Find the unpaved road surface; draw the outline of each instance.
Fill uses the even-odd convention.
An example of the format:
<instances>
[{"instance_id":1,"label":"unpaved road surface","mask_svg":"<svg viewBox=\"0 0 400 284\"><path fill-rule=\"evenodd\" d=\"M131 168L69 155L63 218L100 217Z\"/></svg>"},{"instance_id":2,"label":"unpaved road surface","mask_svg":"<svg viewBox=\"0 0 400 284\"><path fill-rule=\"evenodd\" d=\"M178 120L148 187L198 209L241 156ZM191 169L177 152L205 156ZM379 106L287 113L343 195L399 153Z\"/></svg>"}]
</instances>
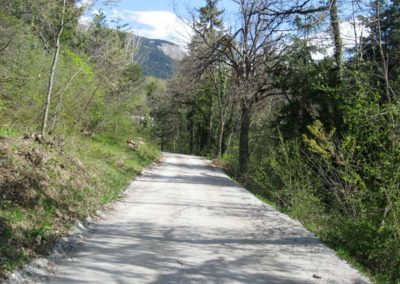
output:
<instances>
[{"instance_id":1,"label":"unpaved road surface","mask_svg":"<svg viewBox=\"0 0 400 284\"><path fill-rule=\"evenodd\" d=\"M54 275L48 280L52 283L231 283L369 283L359 273L342 261L297 222L260 201L235 183L219 170L212 167L209 161L197 157L165 153L161 164L143 174L131 185L124 197L106 217L94 226L92 235L72 257L64 260L56 266Z\"/></svg>"}]
</instances>

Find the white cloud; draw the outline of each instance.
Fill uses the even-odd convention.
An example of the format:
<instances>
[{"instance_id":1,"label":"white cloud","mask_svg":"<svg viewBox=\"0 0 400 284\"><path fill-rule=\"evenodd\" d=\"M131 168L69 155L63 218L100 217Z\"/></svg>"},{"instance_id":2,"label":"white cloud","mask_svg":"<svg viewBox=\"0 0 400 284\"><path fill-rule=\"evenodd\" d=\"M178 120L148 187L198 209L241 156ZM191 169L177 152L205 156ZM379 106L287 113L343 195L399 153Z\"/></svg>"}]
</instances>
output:
<instances>
[{"instance_id":1,"label":"white cloud","mask_svg":"<svg viewBox=\"0 0 400 284\"><path fill-rule=\"evenodd\" d=\"M135 34L150 38L167 40L183 46L189 42L192 34L190 27L173 13L168 11L139 11L117 10L112 10L112 16L115 20L117 18L123 21L128 21L132 26Z\"/></svg>"},{"instance_id":2,"label":"white cloud","mask_svg":"<svg viewBox=\"0 0 400 284\"><path fill-rule=\"evenodd\" d=\"M94 1L95 0L80 0L82 1L78 1L77 5L76 3L77 7L81 8L79 7L88 7L92 5Z\"/></svg>"},{"instance_id":3,"label":"white cloud","mask_svg":"<svg viewBox=\"0 0 400 284\"><path fill-rule=\"evenodd\" d=\"M360 38L369 35L370 32L368 28L360 21L356 21L355 26L353 22L347 21L345 21L340 24L341 35L342 33L343 45L347 48L354 47L356 43L356 38L358 43L359 41L360 43Z\"/></svg>"},{"instance_id":4,"label":"white cloud","mask_svg":"<svg viewBox=\"0 0 400 284\"><path fill-rule=\"evenodd\" d=\"M357 41L359 43L361 38L367 36L370 32L368 28L360 21L356 20L355 25L353 21L342 21L340 24L340 30L344 49L345 48L351 48L355 46ZM326 32L321 32L313 36L311 41L313 45L318 47L323 50L323 51L312 54L314 59L319 60L323 58L328 55L329 56L333 55L334 51L333 43L332 38L330 34Z\"/></svg>"},{"instance_id":5,"label":"white cloud","mask_svg":"<svg viewBox=\"0 0 400 284\"><path fill-rule=\"evenodd\" d=\"M84 15L85 16L81 16L79 19L79 23L85 26L89 25L92 19L92 17Z\"/></svg>"}]
</instances>

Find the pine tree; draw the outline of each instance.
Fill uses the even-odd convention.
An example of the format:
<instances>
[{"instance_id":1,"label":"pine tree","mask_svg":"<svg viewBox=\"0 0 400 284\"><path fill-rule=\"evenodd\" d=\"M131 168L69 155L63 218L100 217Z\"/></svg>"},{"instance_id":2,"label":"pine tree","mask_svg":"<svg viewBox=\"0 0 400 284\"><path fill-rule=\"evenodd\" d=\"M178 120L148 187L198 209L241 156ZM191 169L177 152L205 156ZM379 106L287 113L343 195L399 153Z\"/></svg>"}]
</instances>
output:
<instances>
[{"instance_id":1,"label":"pine tree","mask_svg":"<svg viewBox=\"0 0 400 284\"><path fill-rule=\"evenodd\" d=\"M222 30L223 28L223 22L222 17L221 17L224 12L224 10L219 10L217 5L218 5L219 0L206 0L206 5L198 9L199 15L199 21L197 24L197 28L198 28L204 32L210 32L214 30Z\"/></svg>"},{"instance_id":2,"label":"pine tree","mask_svg":"<svg viewBox=\"0 0 400 284\"><path fill-rule=\"evenodd\" d=\"M388 68L391 79L394 80L400 75L400 0L393 0L386 9L383 14L382 31L383 29L383 39L385 43L385 48L389 56Z\"/></svg>"}]
</instances>

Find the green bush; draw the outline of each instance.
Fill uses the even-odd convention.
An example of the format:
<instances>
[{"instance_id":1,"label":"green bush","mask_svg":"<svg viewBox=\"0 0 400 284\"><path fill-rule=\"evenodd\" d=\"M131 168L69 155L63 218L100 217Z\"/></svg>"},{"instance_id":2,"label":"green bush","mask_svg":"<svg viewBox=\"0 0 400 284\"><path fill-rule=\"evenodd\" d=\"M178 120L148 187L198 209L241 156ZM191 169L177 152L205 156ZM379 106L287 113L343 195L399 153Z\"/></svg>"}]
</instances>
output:
<instances>
[{"instance_id":1,"label":"green bush","mask_svg":"<svg viewBox=\"0 0 400 284\"><path fill-rule=\"evenodd\" d=\"M322 184L321 180L313 174L312 170L307 163L305 163L301 151L301 146L299 142L295 141L286 142L278 132L278 137L281 137L276 141L271 141L264 147L259 149L262 153L258 152L251 161L250 168L250 182L253 186L258 188L261 193L268 198L274 200L279 207L289 212L296 218L305 223L317 228L323 220L325 206L321 200L318 190Z\"/></svg>"}]
</instances>

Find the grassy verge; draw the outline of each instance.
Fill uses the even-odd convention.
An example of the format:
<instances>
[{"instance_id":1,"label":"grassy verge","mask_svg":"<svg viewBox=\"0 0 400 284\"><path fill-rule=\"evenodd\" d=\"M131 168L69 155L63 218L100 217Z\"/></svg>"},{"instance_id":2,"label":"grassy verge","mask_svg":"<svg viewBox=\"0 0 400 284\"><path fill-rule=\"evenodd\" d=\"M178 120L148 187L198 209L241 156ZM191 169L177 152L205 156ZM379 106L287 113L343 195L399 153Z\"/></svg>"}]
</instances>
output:
<instances>
[{"instance_id":1,"label":"grassy verge","mask_svg":"<svg viewBox=\"0 0 400 284\"><path fill-rule=\"evenodd\" d=\"M216 165L221 168L231 177L236 181L241 184L263 202L286 214L292 218L301 222L304 227L316 234L317 237L329 247L334 250L339 257L347 262L361 273L371 279L374 283L383 284L392 283L385 278L384 276L374 273L365 266L360 263L351 253L346 247L340 246L333 242L326 236L332 228L330 227L336 222L331 222L333 217L326 214L319 215L318 218L310 218L310 214L307 213L299 214L299 208L297 207L288 208L281 205L275 193L268 190L262 185L257 183L250 177L244 177L239 175L237 171L237 164L230 159L230 157L225 157L221 160L215 161Z\"/></svg>"},{"instance_id":2,"label":"grassy verge","mask_svg":"<svg viewBox=\"0 0 400 284\"><path fill-rule=\"evenodd\" d=\"M45 144L36 142L32 139L21 139L18 132L8 129L0 129L0 277L4 277L9 272L38 255L46 254L54 242L66 233L74 222L94 213L104 205L117 199L130 182L138 175L145 166L158 159L160 153L154 146L147 144L142 145L136 150L129 150L123 142L99 137L92 139L84 137L77 137L65 142L55 140L51 143Z\"/></svg>"}]
</instances>

